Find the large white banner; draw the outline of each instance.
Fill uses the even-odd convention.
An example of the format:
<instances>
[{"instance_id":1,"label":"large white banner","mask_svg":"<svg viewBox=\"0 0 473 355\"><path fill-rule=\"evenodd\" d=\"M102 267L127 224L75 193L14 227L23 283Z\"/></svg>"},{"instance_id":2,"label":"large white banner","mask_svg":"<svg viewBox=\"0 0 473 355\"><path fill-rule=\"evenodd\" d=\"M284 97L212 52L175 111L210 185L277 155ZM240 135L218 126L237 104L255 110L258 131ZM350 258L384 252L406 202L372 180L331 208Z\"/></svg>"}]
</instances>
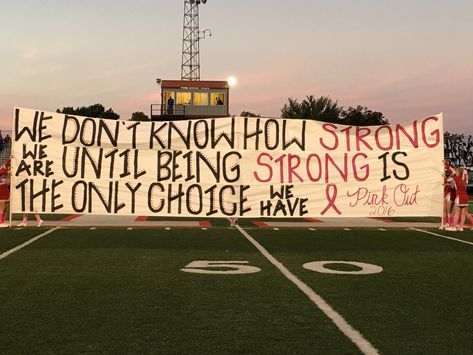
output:
<instances>
[{"instance_id":1,"label":"large white banner","mask_svg":"<svg viewBox=\"0 0 473 355\"><path fill-rule=\"evenodd\" d=\"M363 127L347 126L308 120L235 117L179 121L133 122L95 119L22 108L14 110L11 200L13 212L27 212L89 214L221 217L331 217L442 216L442 192L443 126L441 114L405 124Z\"/></svg>"}]
</instances>

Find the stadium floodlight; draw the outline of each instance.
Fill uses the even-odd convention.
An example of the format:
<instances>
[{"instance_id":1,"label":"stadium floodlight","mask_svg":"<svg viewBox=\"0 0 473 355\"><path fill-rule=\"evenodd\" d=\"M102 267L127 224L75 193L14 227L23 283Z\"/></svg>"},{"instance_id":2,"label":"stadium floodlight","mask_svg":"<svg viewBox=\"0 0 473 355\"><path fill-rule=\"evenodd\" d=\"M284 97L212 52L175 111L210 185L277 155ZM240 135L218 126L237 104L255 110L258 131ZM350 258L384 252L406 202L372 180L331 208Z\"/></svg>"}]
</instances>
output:
<instances>
[{"instance_id":1,"label":"stadium floodlight","mask_svg":"<svg viewBox=\"0 0 473 355\"><path fill-rule=\"evenodd\" d=\"M210 38L212 35L212 34L210 29L206 29L198 32L199 38L200 39L204 39L206 38L206 34L208 34Z\"/></svg>"},{"instance_id":2,"label":"stadium floodlight","mask_svg":"<svg viewBox=\"0 0 473 355\"><path fill-rule=\"evenodd\" d=\"M207 0L188 0L190 4L198 4L196 5L202 4L206 4Z\"/></svg>"},{"instance_id":3,"label":"stadium floodlight","mask_svg":"<svg viewBox=\"0 0 473 355\"><path fill-rule=\"evenodd\" d=\"M236 77L232 76L230 76L227 80L227 82L230 87L234 87L236 85L237 81Z\"/></svg>"}]
</instances>

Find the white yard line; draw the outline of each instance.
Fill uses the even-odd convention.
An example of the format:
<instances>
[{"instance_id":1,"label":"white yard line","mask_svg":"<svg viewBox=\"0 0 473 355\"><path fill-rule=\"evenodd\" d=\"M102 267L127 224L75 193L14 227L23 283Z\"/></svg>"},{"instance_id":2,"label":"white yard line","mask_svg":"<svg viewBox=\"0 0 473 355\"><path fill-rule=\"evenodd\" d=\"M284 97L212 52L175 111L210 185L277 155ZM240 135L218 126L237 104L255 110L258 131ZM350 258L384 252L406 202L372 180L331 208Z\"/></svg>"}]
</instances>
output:
<instances>
[{"instance_id":1,"label":"white yard line","mask_svg":"<svg viewBox=\"0 0 473 355\"><path fill-rule=\"evenodd\" d=\"M412 230L428 234L443 238L459 242L471 245L473 245L473 242L471 242L455 238L439 234L424 230L415 228L410 228L408 229Z\"/></svg>"},{"instance_id":2,"label":"white yard line","mask_svg":"<svg viewBox=\"0 0 473 355\"><path fill-rule=\"evenodd\" d=\"M52 229L51 229L21 244L1 254L0 255L0 260L1 260L7 257L13 253L25 247L39 239L52 233L57 230L61 228L62 227L57 227Z\"/></svg>"},{"instance_id":3,"label":"white yard line","mask_svg":"<svg viewBox=\"0 0 473 355\"><path fill-rule=\"evenodd\" d=\"M338 313L319 295L290 271L242 228L237 225L236 227L245 238L258 249L263 256L267 259L288 279L292 282L337 326L339 330L355 344L363 354L379 354L378 350L366 339L363 336L360 332L355 329Z\"/></svg>"}]
</instances>

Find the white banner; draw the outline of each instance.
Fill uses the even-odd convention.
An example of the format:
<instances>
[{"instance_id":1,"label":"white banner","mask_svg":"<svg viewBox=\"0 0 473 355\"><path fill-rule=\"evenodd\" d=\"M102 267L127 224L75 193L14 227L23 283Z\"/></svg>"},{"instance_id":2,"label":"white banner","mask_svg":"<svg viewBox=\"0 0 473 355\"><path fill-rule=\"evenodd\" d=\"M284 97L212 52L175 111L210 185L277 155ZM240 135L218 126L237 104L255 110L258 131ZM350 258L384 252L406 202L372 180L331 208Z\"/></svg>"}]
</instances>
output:
<instances>
[{"instance_id":1,"label":"white banner","mask_svg":"<svg viewBox=\"0 0 473 355\"><path fill-rule=\"evenodd\" d=\"M309 120L234 117L180 121L139 122L88 118L21 108L14 110L11 197L12 211L51 213L221 217L322 217L442 216L443 126L441 114L406 124L360 127L339 125Z\"/></svg>"}]
</instances>

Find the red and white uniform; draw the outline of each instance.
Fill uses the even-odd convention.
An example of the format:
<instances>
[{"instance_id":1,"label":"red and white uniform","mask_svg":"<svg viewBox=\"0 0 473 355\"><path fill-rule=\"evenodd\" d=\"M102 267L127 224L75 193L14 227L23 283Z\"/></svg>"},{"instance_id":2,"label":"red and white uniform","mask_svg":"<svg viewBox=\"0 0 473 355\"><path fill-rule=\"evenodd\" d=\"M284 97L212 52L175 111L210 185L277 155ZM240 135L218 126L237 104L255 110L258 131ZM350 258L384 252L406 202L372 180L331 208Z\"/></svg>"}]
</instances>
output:
<instances>
[{"instance_id":1,"label":"red and white uniform","mask_svg":"<svg viewBox=\"0 0 473 355\"><path fill-rule=\"evenodd\" d=\"M4 166L0 168L0 201L9 201L10 195L10 188L9 190L10 181L8 173L8 168Z\"/></svg>"},{"instance_id":2,"label":"red and white uniform","mask_svg":"<svg viewBox=\"0 0 473 355\"><path fill-rule=\"evenodd\" d=\"M446 178L448 177L444 177L444 198L446 202L454 202L456 197L456 193L454 181L452 177Z\"/></svg>"},{"instance_id":3,"label":"red and white uniform","mask_svg":"<svg viewBox=\"0 0 473 355\"><path fill-rule=\"evenodd\" d=\"M456 193L455 204L461 207L468 206L467 184L466 180L464 176L458 176L449 165L450 164L446 163L445 164L446 169L452 174L453 181L454 179Z\"/></svg>"}]
</instances>

